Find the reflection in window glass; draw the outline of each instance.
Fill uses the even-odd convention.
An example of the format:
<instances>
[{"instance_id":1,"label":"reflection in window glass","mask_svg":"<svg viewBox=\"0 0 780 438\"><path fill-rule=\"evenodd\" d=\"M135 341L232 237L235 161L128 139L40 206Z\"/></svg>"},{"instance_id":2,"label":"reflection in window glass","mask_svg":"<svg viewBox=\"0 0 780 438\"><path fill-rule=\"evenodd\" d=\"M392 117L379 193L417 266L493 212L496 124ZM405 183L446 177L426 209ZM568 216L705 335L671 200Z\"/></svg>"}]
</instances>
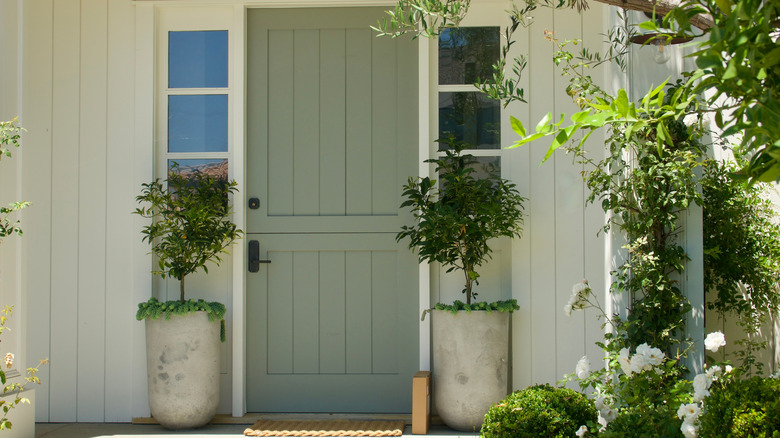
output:
<instances>
[{"instance_id":1,"label":"reflection in window glass","mask_svg":"<svg viewBox=\"0 0 780 438\"><path fill-rule=\"evenodd\" d=\"M465 27L446 29L442 31L438 39L439 49L439 85L464 84L473 84L479 79L486 79L492 77L493 71L492 66L498 61L500 52L499 27Z\"/></svg>"},{"instance_id":2,"label":"reflection in window glass","mask_svg":"<svg viewBox=\"0 0 780 438\"><path fill-rule=\"evenodd\" d=\"M491 99L479 92L439 92L439 139L453 138L456 142L467 144L466 149L500 149L500 105L499 101ZM448 148L445 143L440 143L440 149Z\"/></svg>"},{"instance_id":3,"label":"reflection in window glass","mask_svg":"<svg viewBox=\"0 0 780 438\"><path fill-rule=\"evenodd\" d=\"M171 95L168 99L168 152L227 152L228 140L227 130L228 120L228 95Z\"/></svg>"},{"instance_id":4,"label":"reflection in window glass","mask_svg":"<svg viewBox=\"0 0 780 438\"><path fill-rule=\"evenodd\" d=\"M188 176L197 173L202 173L227 181L228 177L228 159L173 159L168 161L168 165L169 173L174 167L174 163L178 165L175 171L184 176Z\"/></svg>"},{"instance_id":5,"label":"reflection in window glass","mask_svg":"<svg viewBox=\"0 0 780 438\"><path fill-rule=\"evenodd\" d=\"M470 166L474 171L471 175L476 179L501 179L501 157L495 156L481 156L475 158L477 162ZM440 172L438 180L439 182L439 189L442 188L441 183L443 179Z\"/></svg>"},{"instance_id":6,"label":"reflection in window glass","mask_svg":"<svg viewBox=\"0 0 780 438\"><path fill-rule=\"evenodd\" d=\"M228 87L228 31L170 31L169 36L169 73L168 84L169 88L199 88Z\"/></svg>"}]
</instances>

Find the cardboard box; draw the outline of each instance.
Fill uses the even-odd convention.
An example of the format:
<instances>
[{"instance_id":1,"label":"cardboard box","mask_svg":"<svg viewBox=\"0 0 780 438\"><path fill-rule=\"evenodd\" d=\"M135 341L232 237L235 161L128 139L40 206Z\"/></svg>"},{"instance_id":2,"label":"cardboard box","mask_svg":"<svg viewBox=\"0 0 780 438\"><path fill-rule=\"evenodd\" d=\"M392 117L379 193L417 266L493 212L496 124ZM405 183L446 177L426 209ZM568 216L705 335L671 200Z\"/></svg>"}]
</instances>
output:
<instances>
[{"instance_id":1,"label":"cardboard box","mask_svg":"<svg viewBox=\"0 0 780 438\"><path fill-rule=\"evenodd\" d=\"M413 380L412 434L427 434L430 427L430 397L431 375L431 371L419 371L414 375Z\"/></svg>"}]
</instances>

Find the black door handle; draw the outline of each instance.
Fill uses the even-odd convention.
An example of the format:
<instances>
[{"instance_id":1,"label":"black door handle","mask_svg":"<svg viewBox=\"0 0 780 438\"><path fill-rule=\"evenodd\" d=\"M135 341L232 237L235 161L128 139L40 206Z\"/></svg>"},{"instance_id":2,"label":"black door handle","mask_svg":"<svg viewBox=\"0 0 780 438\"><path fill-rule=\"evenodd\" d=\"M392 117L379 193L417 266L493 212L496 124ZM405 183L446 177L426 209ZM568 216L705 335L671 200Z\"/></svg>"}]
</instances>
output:
<instances>
[{"instance_id":1,"label":"black door handle","mask_svg":"<svg viewBox=\"0 0 780 438\"><path fill-rule=\"evenodd\" d=\"M271 263L271 260L260 260L260 248L259 241L255 240L249 240L248 268L249 272L259 272L259 263Z\"/></svg>"}]
</instances>

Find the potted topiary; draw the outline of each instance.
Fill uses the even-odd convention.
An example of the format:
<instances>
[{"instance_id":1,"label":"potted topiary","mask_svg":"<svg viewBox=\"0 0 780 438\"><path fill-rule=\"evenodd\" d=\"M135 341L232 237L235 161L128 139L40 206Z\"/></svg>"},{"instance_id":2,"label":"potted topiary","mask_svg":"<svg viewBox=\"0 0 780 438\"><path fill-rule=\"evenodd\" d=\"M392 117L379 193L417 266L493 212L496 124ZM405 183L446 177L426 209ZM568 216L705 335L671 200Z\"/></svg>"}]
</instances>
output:
<instances>
[{"instance_id":1,"label":"potted topiary","mask_svg":"<svg viewBox=\"0 0 780 438\"><path fill-rule=\"evenodd\" d=\"M142 194L135 199L143 205L134 212L153 221L143 229L143 240L149 242L157 261L157 269L152 273L180 280L180 299L162 302L153 297L149 301L138 304L137 320L145 320L146 331L148 384L151 415L163 426L170 429L196 428L206 424L215 416L219 399L219 340L224 341L224 322L225 306L220 303L201 300L185 299L185 277L200 270L208 272L207 263L213 262L218 265L232 243L243 234L228 218L231 213L228 196L237 190L235 182L196 171L185 176L175 164L168 174L167 189L159 179L143 185Z\"/></svg>"},{"instance_id":2,"label":"potted topiary","mask_svg":"<svg viewBox=\"0 0 780 438\"><path fill-rule=\"evenodd\" d=\"M522 231L524 199L512 183L488 172L488 177L477 178L474 171L479 162L474 156L462 153L464 145L450 139L444 156L426 161L434 164L441 180L438 189L435 181L428 178L410 178L402 195L406 198L401 207L410 207L416 220L413 226L403 226L396 239L410 238L409 248L417 250L420 262L438 262L450 272L455 271L463 274L465 302L457 300L452 305L437 303L432 310L433 375L434 401L438 414L450 428L467 431L478 430L486 413L492 404L504 398L508 392L508 356L509 314L519 308L515 299L490 303L474 302L479 276L476 270L491 257L490 240L501 236L520 237Z\"/></svg>"}]
</instances>

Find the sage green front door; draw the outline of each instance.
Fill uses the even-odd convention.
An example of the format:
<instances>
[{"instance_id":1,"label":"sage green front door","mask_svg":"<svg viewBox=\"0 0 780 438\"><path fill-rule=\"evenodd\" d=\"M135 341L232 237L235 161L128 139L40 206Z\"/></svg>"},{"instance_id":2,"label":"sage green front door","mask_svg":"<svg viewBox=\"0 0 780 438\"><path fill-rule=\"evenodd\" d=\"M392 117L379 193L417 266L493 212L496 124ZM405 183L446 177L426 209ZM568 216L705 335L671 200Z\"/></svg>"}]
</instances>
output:
<instances>
[{"instance_id":1,"label":"sage green front door","mask_svg":"<svg viewBox=\"0 0 780 438\"><path fill-rule=\"evenodd\" d=\"M247 17L247 197L258 200L247 212L247 241L258 241L260 259L271 261L247 274L247 410L251 412L411 412L411 383L418 366L418 270L415 256L393 238L402 224L411 221L408 213L399 209L401 188L409 176L417 173L417 45L406 39L377 38L370 28L384 12L375 8L334 8L326 9L251 9Z\"/></svg>"}]
</instances>

